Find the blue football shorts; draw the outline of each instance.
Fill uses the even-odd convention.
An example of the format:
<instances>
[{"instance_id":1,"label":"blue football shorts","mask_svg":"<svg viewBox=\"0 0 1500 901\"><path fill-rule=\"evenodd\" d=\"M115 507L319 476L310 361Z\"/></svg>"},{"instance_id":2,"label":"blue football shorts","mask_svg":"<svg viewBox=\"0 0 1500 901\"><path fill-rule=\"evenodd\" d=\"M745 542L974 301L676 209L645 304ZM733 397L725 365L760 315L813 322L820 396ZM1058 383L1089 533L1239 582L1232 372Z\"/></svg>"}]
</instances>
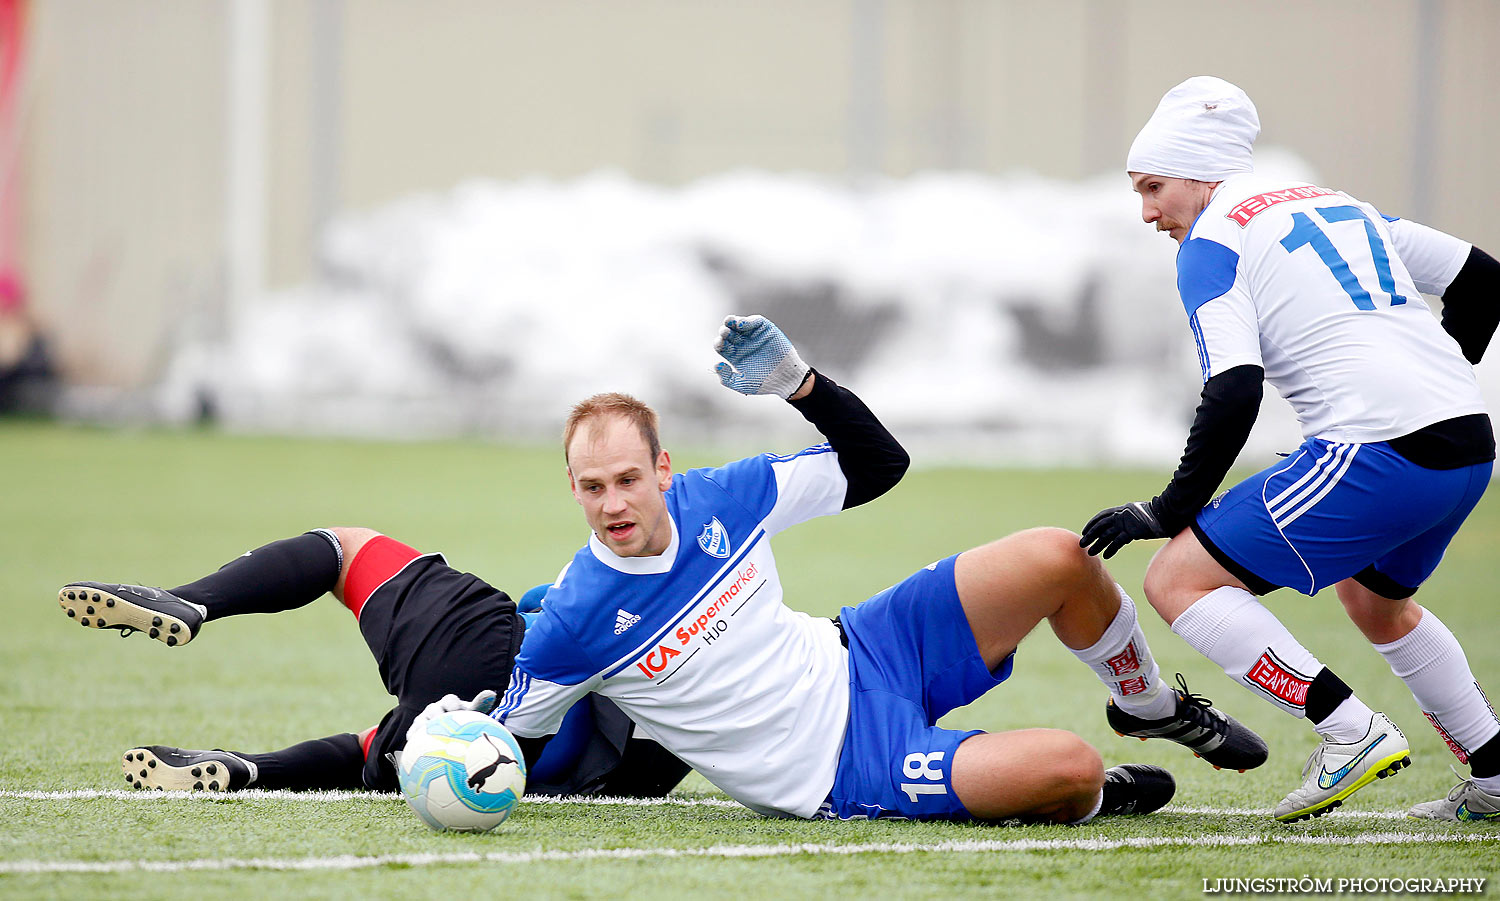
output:
<instances>
[{"instance_id":1,"label":"blue football shorts","mask_svg":"<svg viewBox=\"0 0 1500 901\"><path fill-rule=\"evenodd\" d=\"M1308 595L1350 577L1383 596L1397 599L1410 596L1436 568L1453 536L1486 490L1493 464L1488 462L1449 470L1427 469L1405 459L1385 443L1347 444L1315 438L1306 440L1296 452L1237 485L1199 512L1192 528L1209 553L1258 595L1285 586Z\"/></svg>"},{"instance_id":2,"label":"blue football shorts","mask_svg":"<svg viewBox=\"0 0 1500 901\"><path fill-rule=\"evenodd\" d=\"M955 556L930 565L857 606L842 608L840 619L848 645L850 680L849 720L831 793L818 816L842 819L889 817L915 819L965 820L972 818L951 788L951 766L958 744L980 731L955 731L933 725L946 712L968 704L1010 676L1014 653L993 673L986 667L958 597L954 574Z\"/></svg>"}]
</instances>

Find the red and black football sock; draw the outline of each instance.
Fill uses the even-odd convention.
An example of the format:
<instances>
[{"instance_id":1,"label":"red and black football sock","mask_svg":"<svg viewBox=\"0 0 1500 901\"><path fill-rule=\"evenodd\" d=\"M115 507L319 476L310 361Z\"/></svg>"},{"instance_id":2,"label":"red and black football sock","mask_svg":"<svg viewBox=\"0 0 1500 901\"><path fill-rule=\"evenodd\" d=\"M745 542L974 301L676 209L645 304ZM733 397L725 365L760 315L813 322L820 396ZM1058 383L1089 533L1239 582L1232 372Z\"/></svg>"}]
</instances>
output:
<instances>
[{"instance_id":1,"label":"red and black football sock","mask_svg":"<svg viewBox=\"0 0 1500 901\"><path fill-rule=\"evenodd\" d=\"M321 530L266 544L229 562L213 574L170 590L173 595L207 608L206 620L252 613L273 613L305 606L335 588L342 566L342 551L332 533Z\"/></svg>"}]
</instances>

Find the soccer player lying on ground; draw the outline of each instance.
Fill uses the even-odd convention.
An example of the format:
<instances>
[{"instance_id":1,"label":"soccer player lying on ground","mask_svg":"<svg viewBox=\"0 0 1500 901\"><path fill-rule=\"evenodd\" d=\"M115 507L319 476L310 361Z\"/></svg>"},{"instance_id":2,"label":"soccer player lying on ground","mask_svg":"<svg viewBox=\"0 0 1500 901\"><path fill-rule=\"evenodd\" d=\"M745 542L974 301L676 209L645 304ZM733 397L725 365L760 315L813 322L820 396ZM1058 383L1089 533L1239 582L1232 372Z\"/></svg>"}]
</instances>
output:
<instances>
[{"instance_id":1,"label":"soccer player lying on ground","mask_svg":"<svg viewBox=\"0 0 1500 901\"><path fill-rule=\"evenodd\" d=\"M58 593L66 614L87 627L143 632L174 647L193 640L208 620L248 613L269 613L301 607L330 592L351 611L378 664L385 687L399 702L374 728L307 741L270 753L189 750L157 745L132 748L123 757L125 779L137 788L230 791L245 789L326 790L351 789L396 790L396 773L388 755L404 745L407 729L426 705L450 692L470 693L509 681L514 658L544 585L523 595L521 613L506 594L472 575L451 568L440 554L424 554L367 528L320 529L254 549L200 580L172 589L90 582L70 583ZM591 694L573 706L546 752L531 758L526 792L535 795L596 794L649 797L666 795L687 773L689 767L649 739L634 735L634 725L611 701Z\"/></svg>"},{"instance_id":2,"label":"soccer player lying on ground","mask_svg":"<svg viewBox=\"0 0 1500 901\"><path fill-rule=\"evenodd\" d=\"M527 747L558 730L565 711L591 690L614 700L642 729L732 797L761 814L792 817L1032 820L1079 824L1101 814L1148 813L1165 804L1175 790L1171 775L1156 766L1126 765L1105 771L1098 752L1075 734L1053 728L991 733L935 728L939 716L974 700L1009 677L1017 644L1042 620L1104 681L1115 703L1159 724L1146 734L1173 737L1217 765L1243 770L1263 763L1266 748L1256 735L1194 696L1173 691L1161 680L1129 599L1066 529L1035 529L941 560L830 621L787 608L770 545L771 536L802 521L869 502L897 484L909 462L903 449L856 396L808 367L776 325L758 316L728 319L716 347L722 384L744 394L774 394L789 401L829 442L788 456L763 455L675 475L651 409L625 394L599 394L576 405L565 424L564 447L570 485L593 534L548 592L546 608L519 655L510 687L493 712ZM454 697L432 706L424 717L462 706L488 710L497 700L488 693L467 704Z\"/></svg>"},{"instance_id":3,"label":"soccer player lying on ground","mask_svg":"<svg viewBox=\"0 0 1500 901\"><path fill-rule=\"evenodd\" d=\"M1166 489L1150 501L1102 510L1083 529L1083 544L1107 557L1131 539L1172 538L1148 567L1146 598L1177 633L1235 680L1286 713L1311 720L1322 738L1304 769L1304 781L1275 808L1276 819L1288 822L1323 814L1358 789L1410 762L1408 742L1390 719L1366 706L1338 676L1306 650L1256 597L1286 586L1309 596L1332 584L1349 617L1407 686L1450 749L1472 772L1446 798L1414 806L1409 815L1446 821L1500 818L1500 725L1451 630L1411 599L1489 483L1495 452L1493 432L1473 372L1500 318L1500 264L1477 247L1413 222L1388 217L1344 192L1260 176L1253 172L1251 146L1260 129L1256 109L1242 90L1220 79L1200 75L1169 91L1130 149L1127 168L1146 220L1178 241L1178 286L1196 342L1205 385L1182 460ZM1208 503L1248 437L1261 403L1263 380L1269 380L1296 410L1305 440L1297 451ZM1443 296L1441 326L1418 292Z\"/></svg>"}]
</instances>

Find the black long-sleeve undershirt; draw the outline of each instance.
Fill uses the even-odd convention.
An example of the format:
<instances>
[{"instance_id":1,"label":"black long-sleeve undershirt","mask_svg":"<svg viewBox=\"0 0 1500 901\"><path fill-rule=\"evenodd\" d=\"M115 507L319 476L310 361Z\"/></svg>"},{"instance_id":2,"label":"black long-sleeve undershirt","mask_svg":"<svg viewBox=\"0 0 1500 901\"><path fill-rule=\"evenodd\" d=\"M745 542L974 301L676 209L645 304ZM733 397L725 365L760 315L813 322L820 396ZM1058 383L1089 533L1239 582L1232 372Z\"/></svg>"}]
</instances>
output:
<instances>
[{"instance_id":1,"label":"black long-sleeve undershirt","mask_svg":"<svg viewBox=\"0 0 1500 901\"><path fill-rule=\"evenodd\" d=\"M1500 263L1476 246L1471 248L1468 258L1443 295L1442 326L1458 343L1465 357L1474 365L1480 361L1500 321Z\"/></svg>"},{"instance_id":2,"label":"black long-sleeve undershirt","mask_svg":"<svg viewBox=\"0 0 1500 901\"><path fill-rule=\"evenodd\" d=\"M897 484L904 475L910 463L909 456L893 436L858 397L822 373L814 371L814 385L807 396L790 402L826 439L838 456L839 464L848 482L843 508L848 509L879 497Z\"/></svg>"},{"instance_id":3,"label":"black long-sleeve undershirt","mask_svg":"<svg viewBox=\"0 0 1500 901\"><path fill-rule=\"evenodd\" d=\"M1209 502L1243 447L1257 418L1263 393L1264 369L1258 366L1244 364L1211 377L1205 384L1181 461L1167 488L1150 502L1151 508L1167 535L1174 535L1191 523L1198 512Z\"/></svg>"}]
</instances>

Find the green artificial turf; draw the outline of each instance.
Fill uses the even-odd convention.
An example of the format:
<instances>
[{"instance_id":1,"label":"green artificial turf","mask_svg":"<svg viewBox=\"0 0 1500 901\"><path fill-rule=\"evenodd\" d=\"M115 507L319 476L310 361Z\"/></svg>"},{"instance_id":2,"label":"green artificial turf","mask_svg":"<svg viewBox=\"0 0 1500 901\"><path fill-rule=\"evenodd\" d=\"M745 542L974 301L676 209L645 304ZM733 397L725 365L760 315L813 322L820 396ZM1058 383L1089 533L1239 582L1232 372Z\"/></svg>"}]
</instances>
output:
<instances>
[{"instance_id":1,"label":"green artificial turf","mask_svg":"<svg viewBox=\"0 0 1500 901\"><path fill-rule=\"evenodd\" d=\"M478 442L394 443L243 437L210 432L115 431L41 423L0 423L0 724L0 897L572 897L1043 896L1203 897L1205 878L1492 878L1500 872L1500 827L1457 827L1392 816L1450 789L1452 759L1401 684L1346 619L1331 592L1310 600L1283 590L1266 601L1314 653L1405 729L1415 765L1356 794L1339 814L1295 826L1280 826L1263 813L1293 787L1314 739L1311 729L1239 689L1166 629L1142 602L1144 626L1165 674L1175 673L1267 738L1272 760L1247 774L1217 772L1175 745L1119 739L1104 724L1102 687L1043 630L1022 644L1014 678L943 724L996 730L1042 725L1072 729L1100 748L1108 765L1135 760L1167 766L1178 777L1178 799L1162 814L1069 828L890 822L771 821L729 805L612 806L526 802L498 832L480 836L431 833L396 798L27 797L21 793L123 790L119 752L141 742L260 751L373 724L390 704L350 614L328 597L298 611L215 622L185 648L78 627L55 604L56 587L75 578L180 585L257 545L319 526L356 525L379 529L516 593L551 578L587 536L554 448L516 448ZM1033 525L1080 527L1097 508L1155 494L1168 473L1059 470L925 469L918 466L893 493L866 507L796 527L776 539L778 561L790 605L823 616L868 596L939 557ZM1500 500L1483 501L1420 596L1461 637L1480 682L1500 686L1494 615ZM1136 598L1152 544L1126 547L1110 568ZM678 466L720 463L728 453L675 448ZM695 774L676 793L683 800L724 798ZM1024 842L1127 842L1126 846L1025 847ZM112 872L56 872L107 863Z\"/></svg>"}]
</instances>

